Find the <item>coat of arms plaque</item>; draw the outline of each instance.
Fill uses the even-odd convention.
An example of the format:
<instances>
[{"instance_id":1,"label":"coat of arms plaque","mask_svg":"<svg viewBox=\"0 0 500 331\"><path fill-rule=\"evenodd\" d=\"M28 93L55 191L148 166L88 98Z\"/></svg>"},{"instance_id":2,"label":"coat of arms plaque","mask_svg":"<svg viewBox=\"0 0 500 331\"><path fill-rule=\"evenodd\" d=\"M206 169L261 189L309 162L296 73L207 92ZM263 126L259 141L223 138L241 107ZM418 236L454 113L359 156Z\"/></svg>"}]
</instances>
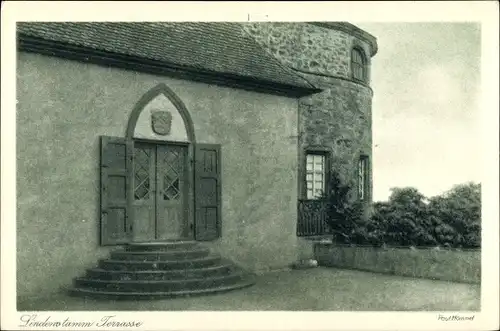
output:
<instances>
[{"instance_id":1,"label":"coat of arms plaque","mask_svg":"<svg viewBox=\"0 0 500 331\"><path fill-rule=\"evenodd\" d=\"M170 134L172 122L172 114L167 111L163 111L157 110L151 112L151 120L152 130L157 134L162 135L166 135Z\"/></svg>"}]
</instances>

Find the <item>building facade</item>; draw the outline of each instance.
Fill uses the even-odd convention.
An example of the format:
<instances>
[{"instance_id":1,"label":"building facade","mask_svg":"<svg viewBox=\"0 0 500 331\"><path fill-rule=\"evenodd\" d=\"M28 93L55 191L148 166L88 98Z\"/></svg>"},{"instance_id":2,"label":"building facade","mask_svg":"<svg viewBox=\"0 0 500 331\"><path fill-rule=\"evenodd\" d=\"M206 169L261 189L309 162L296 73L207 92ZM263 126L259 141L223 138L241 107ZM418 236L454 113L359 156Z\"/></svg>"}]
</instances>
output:
<instances>
[{"instance_id":1,"label":"building facade","mask_svg":"<svg viewBox=\"0 0 500 331\"><path fill-rule=\"evenodd\" d=\"M351 24L343 23L19 23L18 28L17 89L17 292L20 299L54 293L70 285L73 279L117 247L131 242L198 241L249 270L259 272L285 267L298 259L311 256L312 243L297 230L299 221L298 205L318 198L328 185L328 176L335 170L358 190L357 198L369 205L371 201L371 115L370 60L377 50L375 38Z\"/></svg>"}]
</instances>

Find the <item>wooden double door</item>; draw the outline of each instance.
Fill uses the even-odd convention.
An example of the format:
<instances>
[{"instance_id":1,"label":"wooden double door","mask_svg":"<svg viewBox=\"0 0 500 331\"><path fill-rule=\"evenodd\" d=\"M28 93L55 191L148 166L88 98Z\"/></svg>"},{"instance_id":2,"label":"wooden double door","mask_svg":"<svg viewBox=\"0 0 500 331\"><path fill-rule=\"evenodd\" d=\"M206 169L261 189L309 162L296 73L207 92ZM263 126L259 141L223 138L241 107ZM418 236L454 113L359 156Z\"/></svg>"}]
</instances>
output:
<instances>
[{"instance_id":1,"label":"wooden double door","mask_svg":"<svg viewBox=\"0 0 500 331\"><path fill-rule=\"evenodd\" d=\"M193 235L188 222L189 212L188 201L189 177L188 158L188 149L187 145L171 144L155 144L135 141L134 145L133 188L133 198L134 218L132 236L132 240L137 242L185 239L190 239Z\"/></svg>"}]
</instances>

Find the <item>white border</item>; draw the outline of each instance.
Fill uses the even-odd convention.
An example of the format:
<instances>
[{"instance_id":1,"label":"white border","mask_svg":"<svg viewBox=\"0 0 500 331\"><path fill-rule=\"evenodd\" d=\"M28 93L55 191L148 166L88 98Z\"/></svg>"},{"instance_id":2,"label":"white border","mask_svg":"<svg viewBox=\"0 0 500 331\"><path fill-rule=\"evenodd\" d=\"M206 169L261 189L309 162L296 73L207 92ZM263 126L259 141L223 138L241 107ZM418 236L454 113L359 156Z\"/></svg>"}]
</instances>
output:
<instances>
[{"instance_id":1,"label":"white border","mask_svg":"<svg viewBox=\"0 0 500 331\"><path fill-rule=\"evenodd\" d=\"M449 330L498 329L499 293L498 260L499 181L498 170L499 150L498 59L498 3L493 1L437 2L282 2L96 2L33 2L14 1L2 3L2 56L1 169L2 206L1 211L1 263L1 329L18 330L20 312L16 313L15 292L16 231L15 184L15 80L16 74L15 21L117 21L147 20L152 21L170 20L177 21L245 21L249 19L255 21L306 21L406 22L455 21L480 22L482 31L482 76L483 142L482 146L484 179L482 183L483 195L482 311L477 313L473 322L437 322L437 313L416 313L312 312L140 312L115 313L126 320L139 319L145 322L141 329L158 330L328 330L336 329L347 330L367 329L372 330L415 330L432 329ZM46 313L60 319L69 317L80 320L99 320L104 313L84 312Z\"/></svg>"}]
</instances>

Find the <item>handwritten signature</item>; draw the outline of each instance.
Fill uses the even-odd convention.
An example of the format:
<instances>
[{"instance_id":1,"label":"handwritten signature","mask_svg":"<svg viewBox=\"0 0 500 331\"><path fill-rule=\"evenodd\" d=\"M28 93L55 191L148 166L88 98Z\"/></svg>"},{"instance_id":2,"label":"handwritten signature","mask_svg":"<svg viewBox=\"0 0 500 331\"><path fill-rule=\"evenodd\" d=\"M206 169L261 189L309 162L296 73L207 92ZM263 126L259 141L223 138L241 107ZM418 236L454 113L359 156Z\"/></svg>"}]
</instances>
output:
<instances>
[{"instance_id":1,"label":"handwritten signature","mask_svg":"<svg viewBox=\"0 0 500 331\"><path fill-rule=\"evenodd\" d=\"M440 314L438 316L438 320L443 321L473 321L475 316L476 315L469 316L453 315L449 315L445 316Z\"/></svg>"},{"instance_id":2,"label":"handwritten signature","mask_svg":"<svg viewBox=\"0 0 500 331\"><path fill-rule=\"evenodd\" d=\"M70 318L66 318L65 320L56 320L49 316L45 318L41 318L36 314L27 314L20 317L20 327L41 327L45 328L56 327L77 327L84 328L86 327L111 328L115 327L120 328L130 328L139 327L144 323L141 321L124 321L116 319L116 315L107 315L103 317L98 321L80 321L70 320Z\"/></svg>"}]
</instances>

